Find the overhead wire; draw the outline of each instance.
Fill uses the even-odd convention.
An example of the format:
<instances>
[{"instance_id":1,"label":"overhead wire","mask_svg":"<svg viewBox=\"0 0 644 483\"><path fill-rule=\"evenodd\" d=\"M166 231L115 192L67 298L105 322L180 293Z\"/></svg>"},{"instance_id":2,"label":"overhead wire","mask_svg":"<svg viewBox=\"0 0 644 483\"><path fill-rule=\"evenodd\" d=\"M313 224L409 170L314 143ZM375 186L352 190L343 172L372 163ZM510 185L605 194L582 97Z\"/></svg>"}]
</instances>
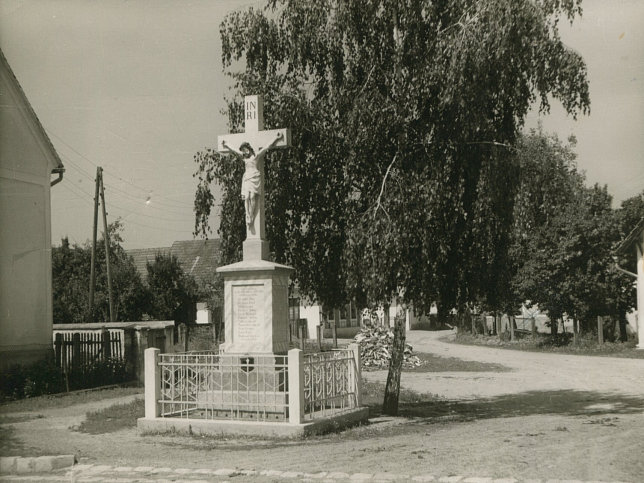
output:
<instances>
[{"instance_id":1,"label":"overhead wire","mask_svg":"<svg viewBox=\"0 0 644 483\"><path fill-rule=\"evenodd\" d=\"M161 195L155 195L155 203L176 210L189 207L192 208L192 204L182 202L165 197ZM54 132L47 130L47 132L79 157L89 163L94 169L99 166L77 150ZM152 190L137 185L119 176L105 170L104 173L111 177L119 180L141 191L149 196ZM125 196L139 200L134 195L109 183L105 183L105 186L121 193ZM94 175L88 172L77 164L68 159L68 162L74 166L85 176L90 180L94 180Z\"/></svg>"},{"instance_id":2,"label":"overhead wire","mask_svg":"<svg viewBox=\"0 0 644 483\"><path fill-rule=\"evenodd\" d=\"M163 222L173 223L186 221L186 217L181 217L161 216L163 215L142 211L145 210L159 210L164 213L171 211L154 205L157 203L147 204L145 200L130 197L137 205L133 207L123 205L113 199L107 205L110 211L115 210L121 213L123 218L136 215L141 217L157 219ZM88 192L75 183L61 183L78 196L80 191L84 196L81 196L91 205L93 205L94 194ZM71 162L64 154L62 156L64 163L82 175L94 184L95 179L75 163ZM106 188L106 192L115 191L113 187ZM184 212L174 211L176 215L187 214ZM134 223L133 220L128 219L128 223ZM74 191L70 188L74 185ZM121 201L129 202L127 199ZM144 206L139 206L144 203Z\"/></svg>"}]
</instances>

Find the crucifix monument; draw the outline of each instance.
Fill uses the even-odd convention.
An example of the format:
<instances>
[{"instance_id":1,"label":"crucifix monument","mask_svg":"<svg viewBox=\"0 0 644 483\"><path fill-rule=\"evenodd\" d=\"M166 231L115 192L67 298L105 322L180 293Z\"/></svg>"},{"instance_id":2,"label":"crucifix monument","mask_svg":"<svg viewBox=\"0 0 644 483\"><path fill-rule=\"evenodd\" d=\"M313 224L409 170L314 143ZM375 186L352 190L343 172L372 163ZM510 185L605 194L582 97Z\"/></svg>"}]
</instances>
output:
<instances>
[{"instance_id":1,"label":"crucifix monument","mask_svg":"<svg viewBox=\"0 0 644 483\"><path fill-rule=\"evenodd\" d=\"M241 193L245 206L246 239L243 243L243 261L217 268L224 278L224 300L225 342L222 347L224 353L245 355L255 353L265 353L282 354L288 352L288 277L293 268L269 261L270 251L265 234L264 158L269 150L289 147L290 143L290 132L288 128L264 130L263 103L261 96L245 96L245 132L218 136L218 151L223 154L232 154L236 160L244 162L245 168Z\"/></svg>"},{"instance_id":2,"label":"crucifix monument","mask_svg":"<svg viewBox=\"0 0 644 483\"><path fill-rule=\"evenodd\" d=\"M245 163L245 171L242 183L242 196L245 202L247 236L243 246L243 260L257 259L268 260L269 254L269 248L265 236L264 156L269 149L278 149L290 146L290 130L286 128L269 130L264 130L263 103L261 96L245 96L245 132L218 136L218 151L225 154L230 152L239 160Z\"/></svg>"}]
</instances>

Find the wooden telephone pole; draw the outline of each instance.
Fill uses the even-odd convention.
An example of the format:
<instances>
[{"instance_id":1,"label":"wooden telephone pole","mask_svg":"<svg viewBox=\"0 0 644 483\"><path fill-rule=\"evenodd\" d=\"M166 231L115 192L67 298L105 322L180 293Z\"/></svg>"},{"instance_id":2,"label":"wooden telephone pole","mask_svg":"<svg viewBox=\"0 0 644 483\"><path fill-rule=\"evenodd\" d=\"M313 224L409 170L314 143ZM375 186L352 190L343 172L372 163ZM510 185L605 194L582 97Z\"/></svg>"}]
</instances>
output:
<instances>
[{"instance_id":1,"label":"wooden telephone pole","mask_svg":"<svg viewBox=\"0 0 644 483\"><path fill-rule=\"evenodd\" d=\"M93 312L96 273L95 269L96 257L97 234L98 216L99 192L102 203L102 208L106 261L106 266L108 286L109 307L110 321L114 321L115 317L113 306L113 299L109 251L109 235L106 214L106 210L102 171L102 167L97 167L94 206L93 236L92 241L91 266L89 296L89 313L91 318Z\"/></svg>"}]
</instances>

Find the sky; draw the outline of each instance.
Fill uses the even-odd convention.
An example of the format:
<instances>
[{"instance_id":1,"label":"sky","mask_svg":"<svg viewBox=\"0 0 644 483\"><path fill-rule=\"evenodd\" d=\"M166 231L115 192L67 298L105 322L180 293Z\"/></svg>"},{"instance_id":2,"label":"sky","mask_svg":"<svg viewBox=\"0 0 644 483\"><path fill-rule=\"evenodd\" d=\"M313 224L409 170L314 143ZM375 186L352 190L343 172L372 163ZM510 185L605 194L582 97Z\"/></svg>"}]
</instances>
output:
<instances>
[{"instance_id":1,"label":"sky","mask_svg":"<svg viewBox=\"0 0 644 483\"><path fill-rule=\"evenodd\" d=\"M0 46L66 168L63 182L52 188L52 239L55 245L66 235L72 243L83 243L92 236L94 181L97 166L103 167L108 223L120 216L125 228L123 234L125 248L149 248L170 246L174 240L192 240L194 227L193 201L196 187L194 153L207 147L214 147L217 135L227 133L226 119L221 113L229 83L222 70L219 26L225 14L235 9L262 6L262 0L103 0L99 2L74 0L0 0ZM588 66L592 114L573 121L556 102L547 117L531 112L526 121L527 129L541 122L546 131L557 133L562 140L574 133L577 139L578 167L586 172L588 183L606 184L617 205L620 201L644 191L644 0L584 0L584 17L561 27L563 40L583 56ZM216 229L219 217L213 216L210 224Z\"/></svg>"}]
</instances>

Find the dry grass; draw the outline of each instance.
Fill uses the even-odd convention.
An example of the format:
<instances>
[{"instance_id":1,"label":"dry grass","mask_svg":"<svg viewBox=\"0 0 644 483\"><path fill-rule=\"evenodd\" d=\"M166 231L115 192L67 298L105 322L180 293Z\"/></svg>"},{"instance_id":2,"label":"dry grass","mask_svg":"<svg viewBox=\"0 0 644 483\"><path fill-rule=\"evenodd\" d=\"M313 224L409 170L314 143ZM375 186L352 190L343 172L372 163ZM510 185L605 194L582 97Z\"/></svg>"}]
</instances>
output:
<instances>
[{"instance_id":1,"label":"dry grass","mask_svg":"<svg viewBox=\"0 0 644 483\"><path fill-rule=\"evenodd\" d=\"M144 416L144 399L141 398L125 404L117 404L101 410L87 413L86 420L81 423L77 430L81 432L92 434L101 434L113 432L126 428L136 427L137 419Z\"/></svg>"},{"instance_id":2,"label":"dry grass","mask_svg":"<svg viewBox=\"0 0 644 483\"><path fill-rule=\"evenodd\" d=\"M0 414L20 412L35 412L55 408L64 408L80 404L103 400L103 399L119 397L142 393L144 389L136 387L119 387L115 388L86 390L51 395L47 395L8 402L0 405Z\"/></svg>"},{"instance_id":3,"label":"dry grass","mask_svg":"<svg viewBox=\"0 0 644 483\"><path fill-rule=\"evenodd\" d=\"M538 334L535 339L529 336L512 341L494 336L474 335L460 331L453 342L469 345L477 345L504 349L519 350L537 352L612 357L644 359L644 350L636 350L636 340L630 339L626 342L605 342L599 345L594 337L584 337L580 338L578 345L574 345L571 334L567 333L554 336L547 334Z\"/></svg>"}]
</instances>

